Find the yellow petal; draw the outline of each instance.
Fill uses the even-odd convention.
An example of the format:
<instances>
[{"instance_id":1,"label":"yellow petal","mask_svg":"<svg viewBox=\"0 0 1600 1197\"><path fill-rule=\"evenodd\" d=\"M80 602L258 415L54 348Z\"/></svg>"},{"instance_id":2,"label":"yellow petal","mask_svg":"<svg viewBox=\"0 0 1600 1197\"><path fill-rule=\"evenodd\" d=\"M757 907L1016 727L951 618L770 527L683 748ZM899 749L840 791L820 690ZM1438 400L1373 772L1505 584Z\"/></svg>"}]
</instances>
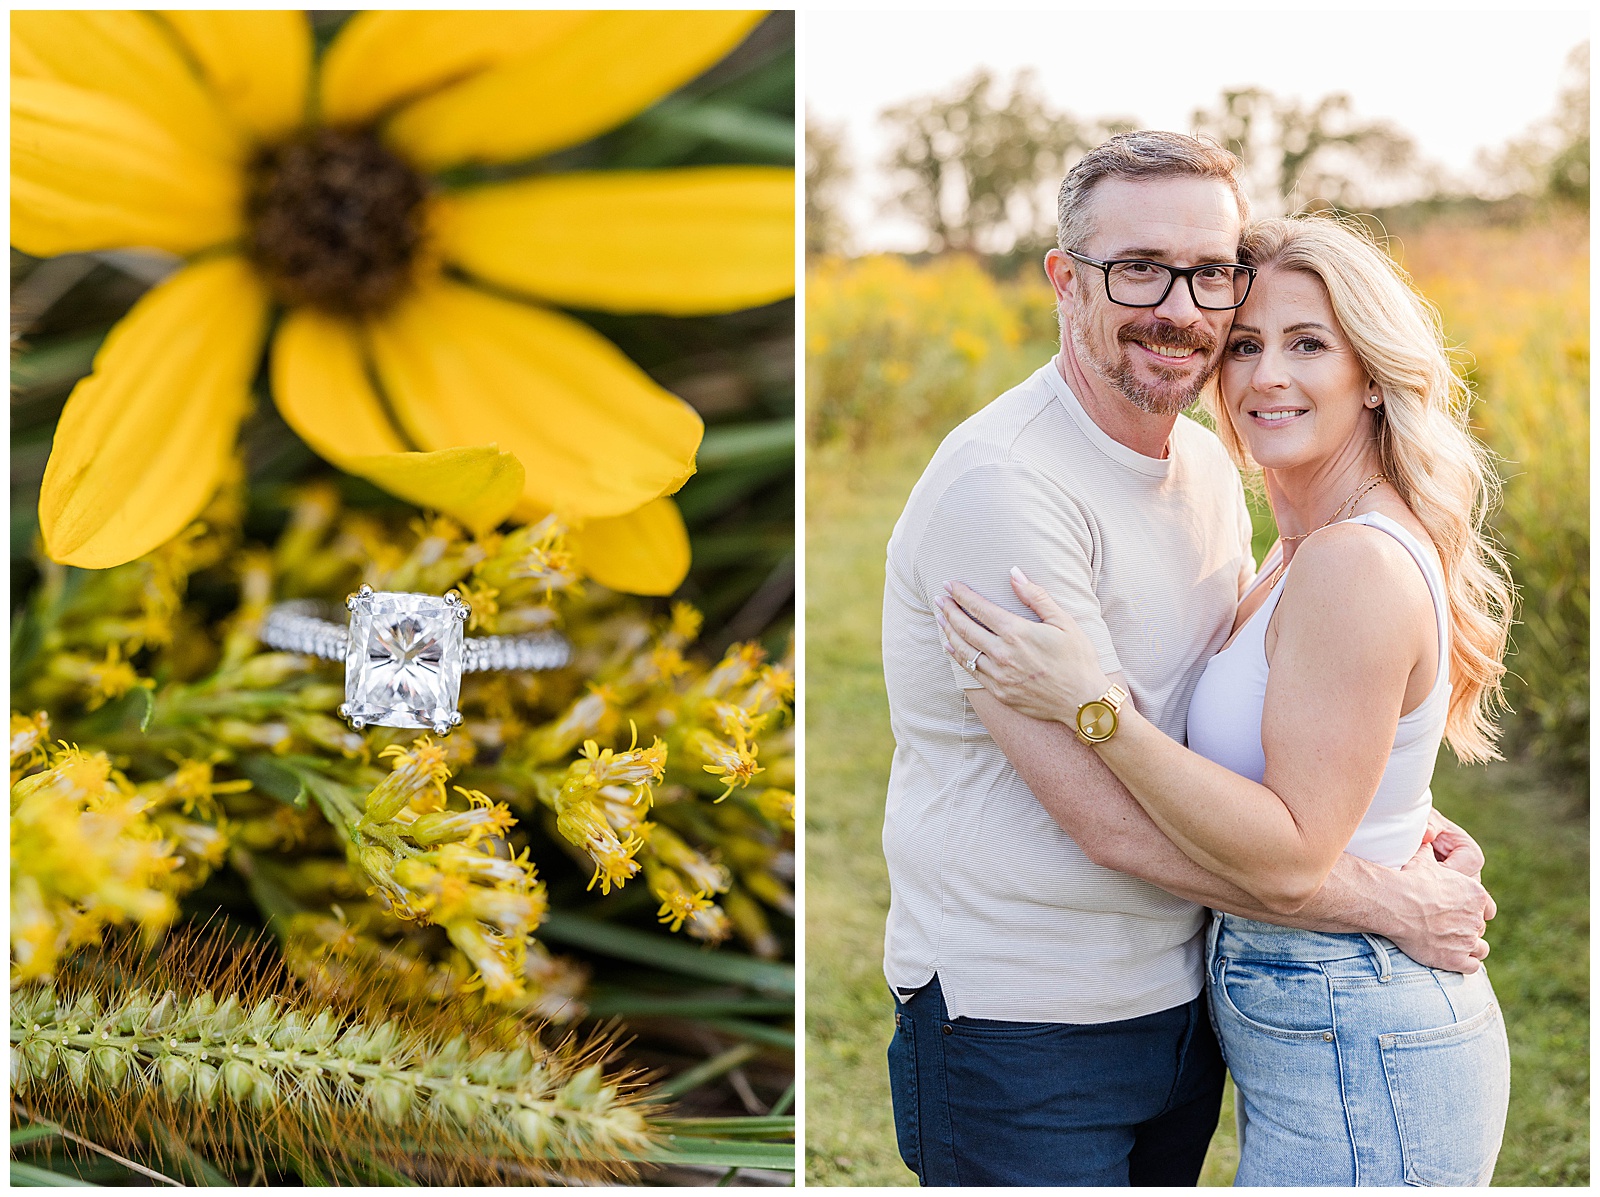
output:
<instances>
[{"instance_id":1,"label":"yellow petal","mask_svg":"<svg viewBox=\"0 0 1600 1197\"><path fill-rule=\"evenodd\" d=\"M305 120L313 46L309 22L302 12L278 10L173 10L161 14L192 54L217 99L234 120L260 140L273 140L297 128Z\"/></svg>"},{"instance_id":2,"label":"yellow petal","mask_svg":"<svg viewBox=\"0 0 1600 1197\"><path fill-rule=\"evenodd\" d=\"M517 458L490 445L447 449L434 453L412 452L393 425L370 379L358 329L343 319L302 308L286 315L273 341L271 368L273 395L284 420L322 457L349 473L355 474L410 502L451 515L475 531L487 530L502 521L521 498L525 474Z\"/></svg>"},{"instance_id":3,"label":"yellow petal","mask_svg":"<svg viewBox=\"0 0 1600 1197\"><path fill-rule=\"evenodd\" d=\"M101 569L131 560L169 540L197 515L221 481L249 395L249 387L257 365L268 305L266 294L241 258L223 257L187 267L148 292L110 333L95 359L93 373L76 386L59 420L40 495L40 523L48 553L56 562Z\"/></svg>"},{"instance_id":4,"label":"yellow petal","mask_svg":"<svg viewBox=\"0 0 1600 1197\"><path fill-rule=\"evenodd\" d=\"M243 162L246 142L192 70L171 33L152 14L143 12L50 10L11 12L12 78L45 79L85 88L120 100L138 109L189 149L231 162Z\"/></svg>"},{"instance_id":5,"label":"yellow petal","mask_svg":"<svg viewBox=\"0 0 1600 1197\"><path fill-rule=\"evenodd\" d=\"M774 301L794 293L794 172L784 168L725 166L663 171L553 175L475 189L443 198L438 205L440 253L484 279L571 306L622 312L650 311L681 315L728 311Z\"/></svg>"},{"instance_id":6,"label":"yellow petal","mask_svg":"<svg viewBox=\"0 0 1600 1197\"><path fill-rule=\"evenodd\" d=\"M303 307L286 314L275 335L271 355L271 380L274 402L286 422L319 456L340 467L350 457L404 452L411 448L395 428L371 382L358 328L346 320Z\"/></svg>"},{"instance_id":7,"label":"yellow petal","mask_svg":"<svg viewBox=\"0 0 1600 1197\"><path fill-rule=\"evenodd\" d=\"M241 230L242 180L237 171L189 148L140 110L114 97L57 82L30 78L11 80L12 125L12 245L37 256L141 245L186 254L237 236Z\"/></svg>"},{"instance_id":8,"label":"yellow petal","mask_svg":"<svg viewBox=\"0 0 1600 1197\"><path fill-rule=\"evenodd\" d=\"M667 595L675 591L686 576L690 563L690 547L687 532L677 505L669 498L658 499L623 517L590 521L571 537L578 567L590 578L611 589L640 595Z\"/></svg>"},{"instance_id":9,"label":"yellow petal","mask_svg":"<svg viewBox=\"0 0 1600 1197\"><path fill-rule=\"evenodd\" d=\"M536 50L592 18L592 14L581 12L371 10L357 13L338 34L323 60L320 81L323 119L332 124L364 124L397 104L470 76L499 63Z\"/></svg>"},{"instance_id":10,"label":"yellow petal","mask_svg":"<svg viewBox=\"0 0 1600 1197\"><path fill-rule=\"evenodd\" d=\"M572 520L621 515L679 487L690 476L703 429L698 415L686 404L658 386L604 338L567 316L485 294L442 278L421 286L391 313L370 325L371 347L379 381L410 441L426 449L495 443L515 454L528 473L523 498L530 504Z\"/></svg>"},{"instance_id":11,"label":"yellow petal","mask_svg":"<svg viewBox=\"0 0 1600 1197\"><path fill-rule=\"evenodd\" d=\"M517 458L494 445L453 448L432 452L411 452L354 457L339 463L346 471L367 479L386 491L419 506L448 514L476 533L488 531L506 519L522 498L526 473Z\"/></svg>"},{"instance_id":12,"label":"yellow petal","mask_svg":"<svg viewBox=\"0 0 1600 1197\"><path fill-rule=\"evenodd\" d=\"M755 11L601 11L546 45L407 106L394 117L387 131L393 145L419 164L432 170L469 160L506 161L524 158L576 144L618 125L709 68L738 44L762 15Z\"/></svg>"}]
</instances>

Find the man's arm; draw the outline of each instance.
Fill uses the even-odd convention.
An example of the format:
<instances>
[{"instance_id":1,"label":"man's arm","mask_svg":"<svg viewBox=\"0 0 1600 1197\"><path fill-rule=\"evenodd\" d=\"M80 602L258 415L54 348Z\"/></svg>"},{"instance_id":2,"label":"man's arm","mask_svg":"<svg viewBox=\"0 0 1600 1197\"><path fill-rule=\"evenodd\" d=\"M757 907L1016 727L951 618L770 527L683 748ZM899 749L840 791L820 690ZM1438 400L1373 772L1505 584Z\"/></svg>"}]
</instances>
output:
<instances>
[{"instance_id":1,"label":"man's arm","mask_svg":"<svg viewBox=\"0 0 1600 1197\"><path fill-rule=\"evenodd\" d=\"M1464 973L1475 972L1487 948L1480 935L1493 909L1487 893L1474 877L1437 863L1427 843L1403 870L1391 870L1343 853L1321 890L1292 917L1263 909L1251 895L1189 860L1160 830L1106 766L1061 723L1039 721L1017 713L980 688L966 694L994 740L1047 811L1094 863L1139 877L1182 898L1253 919L1312 930L1342 933L1369 932L1385 935L1420 963Z\"/></svg>"}]
</instances>

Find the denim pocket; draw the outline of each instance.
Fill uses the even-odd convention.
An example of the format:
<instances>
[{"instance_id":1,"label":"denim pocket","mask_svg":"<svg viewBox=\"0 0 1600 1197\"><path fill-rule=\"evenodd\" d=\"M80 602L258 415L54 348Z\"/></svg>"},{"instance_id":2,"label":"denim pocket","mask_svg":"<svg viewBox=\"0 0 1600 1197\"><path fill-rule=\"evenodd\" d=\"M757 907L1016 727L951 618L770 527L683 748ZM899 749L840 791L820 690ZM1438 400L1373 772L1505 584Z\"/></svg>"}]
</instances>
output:
<instances>
[{"instance_id":1,"label":"denim pocket","mask_svg":"<svg viewBox=\"0 0 1600 1197\"><path fill-rule=\"evenodd\" d=\"M923 1173L920 1144L915 1028L909 1013L901 1012L896 1019L896 1029L888 1049L888 1064L892 1104L898 1148L904 1163L923 1181Z\"/></svg>"},{"instance_id":2,"label":"denim pocket","mask_svg":"<svg viewBox=\"0 0 1600 1197\"><path fill-rule=\"evenodd\" d=\"M1214 989L1225 1009L1252 1029L1281 1039L1331 1039L1333 1027L1332 1008L1328 981L1321 969L1311 964L1296 962L1219 958Z\"/></svg>"},{"instance_id":3,"label":"denim pocket","mask_svg":"<svg viewBox=\"0 0 1600 1197\"><path fill-rule=\"evenodd\" d=\"M1467 1020L1436 1029L1384 1034L1379 1037L1385 1076L1396 1115L1406 1183L1421 1186L1487 1186L1500 1147L1509 1098L1509 1058L1503 1023L1497 1006L1492 1003Z\"/></svg>"}]
</instances>

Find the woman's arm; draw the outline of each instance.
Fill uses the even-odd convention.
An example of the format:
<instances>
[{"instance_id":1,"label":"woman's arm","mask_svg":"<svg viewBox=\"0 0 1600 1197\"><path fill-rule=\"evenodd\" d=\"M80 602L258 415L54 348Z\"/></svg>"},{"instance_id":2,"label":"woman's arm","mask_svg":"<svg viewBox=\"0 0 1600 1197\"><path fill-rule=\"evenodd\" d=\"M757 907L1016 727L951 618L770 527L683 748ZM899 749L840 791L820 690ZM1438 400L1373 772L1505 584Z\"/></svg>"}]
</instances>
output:
<instances>
[{"instance_id":1,"label":"woman's arm","mask_svg":"<svg viewBox=\"0 0 1600 1197\"><path fill-rule=\"evenodd\" d=\"M1125 703L1116 736L1095 749L1166 835L1195 862L1246 890L1271 910L1292 914L1318 890L1366 811L1387 761L1407 684L1434 627L1431 598L1411 558L1385 535L1336 525L1301 546L1282 598L1262 726L1267 766L1263 785L1252 782L1176 744ZM1039 624L1010 615L957 584L941 613L953 655L964 662L983 651L975 674L996 697L1026 714L1074 724L1078 705L1103 694L1108 683L1083 638L1040 589L1018 576L1016 591L1047 622Z\"/></svg>"}]
</instances>

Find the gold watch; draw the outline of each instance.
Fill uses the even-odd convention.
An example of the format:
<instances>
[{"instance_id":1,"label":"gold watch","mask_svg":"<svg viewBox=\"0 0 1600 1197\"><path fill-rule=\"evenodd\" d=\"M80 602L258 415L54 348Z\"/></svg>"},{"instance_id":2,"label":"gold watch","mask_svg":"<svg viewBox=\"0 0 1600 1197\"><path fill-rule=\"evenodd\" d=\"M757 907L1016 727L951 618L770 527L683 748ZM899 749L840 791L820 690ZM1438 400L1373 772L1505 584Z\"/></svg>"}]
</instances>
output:
<instances>
[{"instance_id":1,"label":"gold watch","mask_svg":"<svg viewBox=\"0 0 1600 1197\"><path fill-rule=\"evenodd\" d=\"M1078 707L1076 719L1076 732L1083 741L1090 744L1104 743L1113 737L1118 727L1118 711L1130 695L1119 685L1113 684L1102 697L1086 702Z\"/></svg>"}]
</instances>

